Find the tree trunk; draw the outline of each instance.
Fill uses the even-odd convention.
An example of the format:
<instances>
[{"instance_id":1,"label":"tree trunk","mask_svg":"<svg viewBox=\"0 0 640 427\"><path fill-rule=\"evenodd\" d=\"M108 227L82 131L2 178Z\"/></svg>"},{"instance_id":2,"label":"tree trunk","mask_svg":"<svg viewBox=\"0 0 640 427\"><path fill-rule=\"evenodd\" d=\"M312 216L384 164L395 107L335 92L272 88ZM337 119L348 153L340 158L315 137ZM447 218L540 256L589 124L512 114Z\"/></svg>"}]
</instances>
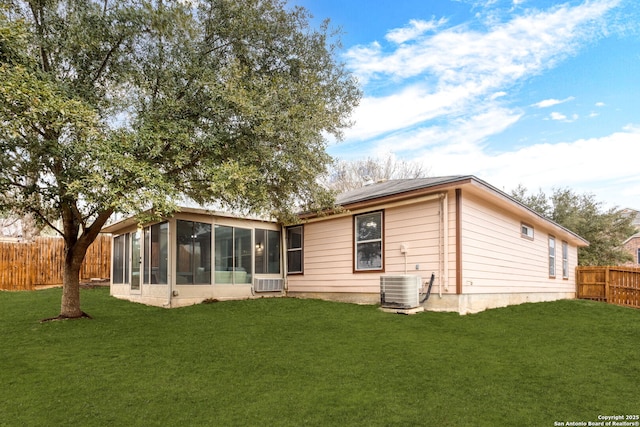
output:
<instances>
[{"instance_id":1,"label":"tree trunk","mask_svg":"<svg viewBox=\"0 0 640 427\"><path fill-rule=\"evenodd\" d=\"M65 241L64 252L63 289L61 304L61 311L58 318L70 318L91 317L83 312L80 307L80 271L89 246L94 242L101 229L113 212L112 208L100 212L96 219L90 227L84 228L82 234L79 235L79 227L75 218L72 213L73 209L68 206L63 211L64 232L63 236Z\"/></svg>"},{"instance_id":2,"label":"tree trunk","mask_svg":"<svg viewBox=\"0 0 640 427\"><path fill-rule=\"evenodd\" d=\"M78 318L84 315L80 307L80 270L86 253L86 249L82 250L77 244L74 248L65 248L65 259L63 275L63 292L62 296L60 318Z\"/></svg>"}]
</instances>

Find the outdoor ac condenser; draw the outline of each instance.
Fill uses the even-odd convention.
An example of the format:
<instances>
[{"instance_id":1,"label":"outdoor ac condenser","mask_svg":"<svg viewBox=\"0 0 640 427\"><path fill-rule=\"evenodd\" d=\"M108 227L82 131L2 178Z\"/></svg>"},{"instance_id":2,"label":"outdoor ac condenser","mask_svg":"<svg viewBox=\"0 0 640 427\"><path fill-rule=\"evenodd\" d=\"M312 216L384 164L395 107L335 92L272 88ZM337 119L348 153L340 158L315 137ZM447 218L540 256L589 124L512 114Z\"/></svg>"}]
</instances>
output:
<instances>
[{"instance_id":1,"label":"outdoor ac condenser","mask_svg":"<svg viewBox=\"0 0 640 427\"><path fill-rule=\"evenodd\" d=\"M381 306L384 308L396 308L409 309L418 307L420 305L419 298L419 291L421 287L421 277L416 275L400 275L396 276L380 276L380 290Z\"/></svg>"}]
</instances>

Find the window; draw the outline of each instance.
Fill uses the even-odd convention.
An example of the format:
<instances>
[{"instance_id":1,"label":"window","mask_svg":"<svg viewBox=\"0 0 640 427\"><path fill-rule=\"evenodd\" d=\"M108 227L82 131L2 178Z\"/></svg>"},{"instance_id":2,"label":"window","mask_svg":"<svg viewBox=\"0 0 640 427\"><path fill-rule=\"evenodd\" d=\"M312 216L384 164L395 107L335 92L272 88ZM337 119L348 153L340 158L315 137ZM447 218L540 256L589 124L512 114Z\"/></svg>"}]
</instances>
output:
<instances>
[{"instance_id":1,"label":"window","mask_svg":"<svg viewBox=\"0 0 640 427\"><path fill-rule=\"evenodd\" d=\"M113 265L112 280L114 284L122 284L129 283L129 267L130 257L129 234L124 234L113 238Z\"/></svg>"},{"instance_id":2,"label":"window","mask_svg":"<svg viewBox=\"0 0 640 427\"><path fill-rule=\"evenodd\" d=\"M297 226L295 227L291 227L287 229L287 274L298 274L303 273L303 226Z\"/></svg>"},{"instance_id":3,"label":"window","mask_svg":"<svg viewBox=\"0 0 640 427\"><path fill-rule=\"evenodd\" d=\"M211 224L188 221L178 220L176 236L177 244L176 279L176 284L211 284Z\"/></svg>"},{"instance_id":4,"label":"window","mask_svg":"<svg viewBox=\"0 0 640 427\"><path fill-rule=\"evenodd\" d=\"M144 250L143 283L148 284L168 284L168 223L164 222L144 228Z\"/></svg>"},{"instance_id":5,"label":"window","mask_svg":"<svg viewBox=\"0 0 640 427\"><path fill-rule=\"evenodd\" d=\"M251 283L252 271L252 230L220 225L215 225L215 283L234 284L246 284Z\"/></svg>"},{"instance_id":6,"label":"window","mask_svg":"<svg viewBox=\"0 0 640 427\"><path fill-rule=\"evenodd\" d=\"M637 258L637 263L640 264L640 248L638 249Z\"/></svg>"},{"instance_id":7,"label":"window","mask_svg":"<svg viewBox=\"0 0 640 427\"><path fill-rule=\"evenodd\" d=\"M131 268L130 291L140 291L140 270L142 261L140 248L141 232L142 231L138 230L131 234Z\"/></svg>"},{"instance_id":8,"label":"window","mask_svg":"<svg viewBox=\"0 0 640 427\"><path fill-rule=\"evenodd\" d=\"M563 241L562 244L562 274L565 279L569 277L569 267L568 254L569 252L568 243Z\"/></svg>"},{"instance_id":9,"label":"window","mask_svg":"<svg viewBox=\"0 0 640 427\"><path fill-rule=\"evenodd\" d=\"M555 265L555 238L551 236L549 236L549 277L554 278L556 274L555 273L556 268Z\"/></svg>"},{"instance_id":10,"label":"window","mask_svg":"<svg viewBox=\"0 0 640 427\"><path fill-rule=\"evenodd\" d=\"M355 252L354 256L355 260L355 270L360 271L383 270L383 212L374 212L356 216L354 218Z\"/></svg>"},{"instance_id":11,"label":"window","mask_svg":"<svg viewBox=\"0 0 640 427\"><path fill-rule=\"evenodd\" d=\"M532 226L522 223L521 224L521 237L533 240L534 238L534 229Z\"/></svg>"},{"instance_id":12,"label":"window","mask_svg":"<svg viewBox=\"0 0 640 427\"><path fill-rule=\"evenodd\" d=\"M254 272L257 274L280 274L280 231L257 229L255 231L255 268Z\"/></svg>"}]
</instances>

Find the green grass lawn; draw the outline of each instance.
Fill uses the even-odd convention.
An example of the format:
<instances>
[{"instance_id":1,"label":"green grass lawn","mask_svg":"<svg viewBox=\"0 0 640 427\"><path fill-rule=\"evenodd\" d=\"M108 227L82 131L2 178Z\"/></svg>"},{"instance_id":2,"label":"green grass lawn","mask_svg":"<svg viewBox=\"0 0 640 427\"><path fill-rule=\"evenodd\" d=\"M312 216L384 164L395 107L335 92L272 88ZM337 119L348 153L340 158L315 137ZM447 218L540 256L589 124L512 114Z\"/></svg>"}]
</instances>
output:
<instances>
[{"instance_id":1,"label":"green grass lawn","mask_svg":"<svg viewBox=\"0 0 640 427\"><path fill-rule=\"evenodd\" d=\"M597 421L599 415L640 414L640 311L586 301L565 301L523 305L464 316L448 313L426 313L410 316L383 313L375 307L295 299L269 299L223 302L169 310L112 299L105 288L82 290L82 308L95 318L39 323L39 319L57 316L61 292L59 288L38 292L0 293L0 425L15 426L180 426L193 425L246 426L358 425L365 426L554 426L554 422Z\"/></svg>"}]
</instances>

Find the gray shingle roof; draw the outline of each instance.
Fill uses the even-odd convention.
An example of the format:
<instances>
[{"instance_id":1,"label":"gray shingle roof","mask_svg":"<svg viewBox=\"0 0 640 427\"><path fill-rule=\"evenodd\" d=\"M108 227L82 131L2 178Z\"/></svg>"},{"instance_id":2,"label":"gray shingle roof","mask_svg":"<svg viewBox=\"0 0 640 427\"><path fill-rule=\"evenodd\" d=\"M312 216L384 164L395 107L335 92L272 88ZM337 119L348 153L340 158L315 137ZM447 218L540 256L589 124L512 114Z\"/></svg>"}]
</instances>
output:
<instances>
[{"instance_id":1,"label":"gray shingle roof","mask_svg":"<svg viewBox=\"0 0 640 427\"><path fill-rule=\"evenodd\" d=\"M404 179L390 180L369 185L365 185L364 187L343 193L336 197L336 205L348 207L346 206L356 203L369 201L388 196L393 196L411 192L417 190L421 190L459 182L471 180L483 186L487 189L501 196L528 211L542 220L554 225L574 236L579 240L587 244L587 241L570 230L541 215L537 212L515 199L511 196L472 175L455 175L451 176L411 179Z\"/></svg>"},{"instance_id":2,"label":"gray shingle roof","mask_svg":"<svg viewBox=\"0 0 640 427\"><path fill-rule=\"evenodd\" d=\"M415 190L424 189L440 185L468 179L473 177L468 175L454 175L456 176L435 177L411 179L398 179L390 180L369 185L350 191L341 194L337 196L336 201L337 205L347 205L353 203L365 201L387 196L399 194Z\"/></svg>"}]
</instances>

